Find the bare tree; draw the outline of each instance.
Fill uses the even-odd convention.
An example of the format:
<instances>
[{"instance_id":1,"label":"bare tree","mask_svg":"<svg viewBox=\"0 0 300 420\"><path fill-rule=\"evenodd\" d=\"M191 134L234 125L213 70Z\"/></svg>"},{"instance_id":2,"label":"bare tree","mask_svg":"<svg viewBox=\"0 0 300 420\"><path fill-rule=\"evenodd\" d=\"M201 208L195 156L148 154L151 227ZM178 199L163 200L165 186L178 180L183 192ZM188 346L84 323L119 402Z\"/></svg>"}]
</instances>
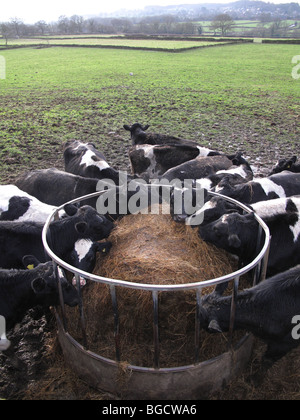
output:
<instances>
[{"instance_id":1,"label":"bare tree","mask_svg":"<svg viewBox=\"0 0 300 420\"><path fill-rule=\"evenodd\" d=\"M69 18L64 15L63 15L59 17L58 23L57 25L60 32L64 34L67 34L69 30Z\"/></svg>"},{"instance_id":2,"label":"bare tree","mask_svg":"<svg viewBox=\"0 0 300 420\"><path fill-rule=\"evenodd\" d=\"M43 36L48 28L48 24L43 20L41 20L35 23L36 30L37 29Z\"/></svg>"},{"instance_id":3,"label":"bare tree","mask_svg":"<svg viewBox=\"0 0 300 420\"><path fill-rule=\"evenodd\" d=\"M15 33L15 36L19 38L22 34L22 28L24 25L23 21L20 19L16 17L12 18L11 17L10 22L11 26L13 29Z\"/></svg>"},{"instance_id":4,"label":"bare tree","mask_svg":"<svg viewBox=\"0 0 300 420\"><path fill-rule=\"evenodd\" d=\"M8 44L8 39L13 37L13 32L12 27L10 23L1 23L0 26L0 32L5 40L6 44L6 47Z\"/></svg>"},{"instance_id":5,"label":"bare tree","mask_svg":"<svg viewBox=\"0 0 300 420\"><path fill-rule=\"evenodd\" d=\"M70 17L69 22L69 27L70 33L74 34L83 32L83 24L84 20L82 16L74 15Z\"/></svg>"},{"instance_id":6,"label":"bare tree","mask_svg":"<svg viewBox=\"0 0 300 420\"><path fill-rule=\"evenodd\" d=\"M222 36L225 36L232 27L234 24L234 22L232 18L227 14L220 14L216 16L215 16L211 23L210 27L216 32L218 30L220 30Z\"/></svg>"}]
</instances>

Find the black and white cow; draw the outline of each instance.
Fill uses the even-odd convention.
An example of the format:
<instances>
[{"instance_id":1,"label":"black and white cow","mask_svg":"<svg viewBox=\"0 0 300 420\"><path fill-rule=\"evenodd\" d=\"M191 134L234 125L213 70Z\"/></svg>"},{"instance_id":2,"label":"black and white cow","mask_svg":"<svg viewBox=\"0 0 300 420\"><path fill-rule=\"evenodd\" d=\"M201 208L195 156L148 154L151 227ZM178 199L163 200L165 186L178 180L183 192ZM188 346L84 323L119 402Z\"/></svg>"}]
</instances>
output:
<instances>
[{"instance_id":1,"label":"black and white cow","mask_svg":"<svg viewBox=\"0 0 300 420\"><path fill-rule=\"evenodd\" d=\"M65 218L51 222L49 230L49 246L57 256L62 258L67 254L72 252L77 241L85 238L94 241L101 240L108 237L113 227L113 223L104 216L100 216L93 207L83 206ZM27 222L2 221L0 224L0 267L5 268L18 268L22 267L22 259L24 255L33 254L40 262L44 262L48 259L45 254L42 239L42 231L45 223ZM66 213L70 210L65 207Z\"/></svg>"},{"instance_id":2,"label":"black and white cow","mask_svg":"<svg viewBox=\"0 0 300 420\"><path fill-rule=\"evenodd\" d=\"M83 177L101 179L108 179L112 181L117 185L122 184L122 173L125 177L125 174L111 167L106 160L104 156L100 151L96 149L95 145L91 143L83 143L77 140L73 140L66 143L64 151L64 159L66 172L81 176Z\"/></svg>"},{"instance_id":3,"label":"black and white cow","mask_svg":"<svg viewBox=\"0 0 300 420\"><path fill-rule=\"evenodd\" d=\"M132 147L128 151L132 172L135 176L139 176L147 179L156 178L164 174L168 170L198 157L217 156L222 155L222 154L198 145L184 144L178 144L174 145L170 144L153 145L145 144L139 144Z\"/></svg>"},{"instance_id":4,"label":"black and white cow","mask_svg":"<svg viewBox=\"0 0 300 420\"><path fill-rule=\"evenodd\" d=\"M215 216L215 214L220 214L215 219L226 213L225 209L229 209L229 203L223 199L221 199L223 203L222 207L213 200L219 201L219 197L215 197L212 201L208 201L210 197L207 192L212 191L216 185L220 183L224 177L229 178L232 184L236 183L237 184L245 183L254 177L250 166L239 153L237 158L229 157L234 165L227 170L220 170L215 173L204 178L196 179L193 185L192 193L193 209L195 209L192 215L187 209L184 200L184 187L182 190L182 195L181 212L174 213L174 207L175 189L171 196L171 213L175 221L180 222L186 221L186 223L192 225L199 224L199 220L201 220L201 224L206 222L207 217L203 217L209 212L209 216ZM205 190L203 197L204 197L204 201L197 203L195 198L199 189ZM191 171L188 176L195 176L196 172ZM230 209L236 209L236 206L230 205ZM187 175L181 180L189 179ZM164 174L161 178L164 179ZM212 157L214 160L216 157ZM172 170L167 172L172 172Z\"/></svg>"},{"instance_id":5,"label":"black and white cow","mask_svg":"<svg viewBox=\"0 0 300 420\"><path fill-rule=\"evenodd\" d=\"M292 173L288 171L286 171L264 178L256 178L252 181L238 185L230 185L230 179L224 178L215 189L215 192L235 199L245 204L250 204L262 201L288 197L300 194L300 173Z\"/></svg>"},{"instance_id":6,"label":"black and white cow","mask_svg":"<svg viewBox=\"0 0 300 420\"><path fill-rule=\"evenodd\" d=\"M54 274L53 267L53 263L49 262L41 264L36 264L36 259L27 255L23 260L24 265L35 265L34 269L0 269L0 315L5 317L6 322L6 326L8 330L14 327L15 324L21 321L26 312L37 305L47 307L59 304L59 296L57 280ZM78 305L78 294L76 290L64 277L60 277L64 303L72 307Z\"/></svg>"},{"instance_id":7,"label":"black and white cow","mask_svg":"<svg viewBox=\"0 0 300 420\"><path fill-rule=\"evenodd\" d=\"M44 203L24 191L20 190L16 185L0 185L0 221L33 221L43 223L45 223L50 214L56 210L56 206L52 206Z\"/></svg>"},{"instance_id":8,"label":"black and white cow","mask_svg":"<svg viewBox=\"0 0 300 420\"><path fill-rule=\"evenodd\" d=\"M156 178L163 174L169 169L182 163L186 162L199 156L200 151L198 146L184 145L152 145L137 145L130 148L128 152L131 165L132 172L135 176L139 176L146 179L146 180Z\"/></svg>"},{"instance_id":9,"label":"black and white cow","mask_svg":"<svg viewBox=\"0 0 300 420\"><path fill-rule=\"evenodd\" d=\"M243 210L239 207L221 197L216 196L212 197L208 195L208 199L202 207L193 214L188 217L186 213L180 216L180 221L185 221L189 225L197 226L196 220L200 221L199 225L200 224L203 226L217 220L222 216L226 214L234 213L238 213L242 214Z\"/></svg>"},{"instance_id":10,"label":"black and white cow","mask_svg":"<svg viewBox=\"0 0 300 420\"><path fill-rule=\"evenodd\" d=\"M288 171L296 173L300 173L300 163L296 163L297 161L297 156L293 156L292 158L288 159L280 159L272 170L270 174L271 175L285 171Z\"/></svg>"},{"instance_id":11,"label":"black and white cow","mask_svg":"<svg viewBox=\"0 0 300 420\"><path fill-rule=\"evenodd\" d=\"M300 198L296 197L273 200L262 203L258 203L253 207L266 223L269 228L271 236L271 245L267 271L269 276L273 275L288 269L300 263ZM257 250L258 224L253 213L245 215L233 212L234 213L224 215L214 222L204 225L199 225L199 234L202 239L215 245L233 254L238 256L243 263L247 264L255 257Z\"/></svg>"},{"instance_id":12,"label":"black and white cow","mask_svg":"<svg viewBox=\"0 0 300 420\"><path fill-rule=\"evenodd\" d=\"M262 282L256 286L242 291L237 294L234 330L245 330L252 333L266 342L268 346L266 357L275 360L281 357L300 344L300 340L292 334L292 330L299 321L300 309L300 266L296 266L288 271L281 273ZM213 293L202 298L200 309L200 323L203 328L211 332L224 332L229 330L232 296L222 297ZM295 323L294 316L298 317Z\"/></svg>"},{"instance_id":13,"label":"black and white cow","mask_svg":"<svg viewBox=\"0 0 300 420\"><path fill-rule=\"evenodd\" d=\"M148 125L143 126L139 123L136 123L131 126L127 125L122 126L124 129L130 132L131 137L132 145L146 145L144 144L153 145L182 145L180 144L186 145L197 146L197 143L194 141L184 139L165 134L154 133L146 132L150 126Z\"/></svg>"},{"instance_id":14,"label":"black and white cow","mask_svg":"<svg viewBox=\"0 0 300 420\"><path fill-rule=\"evenodd\" d=\"M19 177L15 183L16 186L42 202L54 206L60 206L70 201L88 194L95 193L97 190L98 179L94 178L87 178L72 174L53 168L37 170L35 170L24 174ZM86 200L82 204L87 204L95 208L96 206L97 197Z\"/></svg>"},{"instance_id":15,"label":"black and white cow","mask_svg":"<svg viewBox=\"0 0 300 420\"><path fill-rule=\"evenodd\" d=\"M223 155L213 156L199 156L194 159L179 165L170 169L160 177L169 181L176 179L182 180L189 179L199 180L196 182L203 188L210 190L219 183L225 177L230 178L232 184L239 182L245 182L248 180L253 179L253 173L251 168L247 161L243 158L241 153L237 153L236 155L228 156Z\"/></svg>"},{"instance_id":16,"label":"black and white cow","mask_svg":"<svg viewBox=\"0 0 300 420\"><path fill-rule=\"evenodd\" d=\"M39 200L20 190L15 185L7 185L3 186L0 186L0 221L7 221L28 222L33 221L39 223L45 223L50 215L57 209L57 207L48 205L39 201ZM97 254L98 252L102 254L108 253L111 247L111 243L109 242L101 243L87 239L80 239L74 243L74 249L68 252L63 256L63 260L75 267L87 272L92 272L94 268ZM75 206L69 205L65 207L72 211L71 209L76 210ZM62 217L66 217L66 214L63 210L59 216Z\"/></svg>"}]
</instances>

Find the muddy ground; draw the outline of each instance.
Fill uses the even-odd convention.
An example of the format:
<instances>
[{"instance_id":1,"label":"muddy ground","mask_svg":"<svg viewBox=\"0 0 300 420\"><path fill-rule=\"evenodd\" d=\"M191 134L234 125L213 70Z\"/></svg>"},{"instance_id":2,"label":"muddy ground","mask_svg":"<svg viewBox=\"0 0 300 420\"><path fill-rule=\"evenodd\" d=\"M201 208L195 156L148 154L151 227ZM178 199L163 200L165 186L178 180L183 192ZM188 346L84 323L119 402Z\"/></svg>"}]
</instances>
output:
<instances>
[{"instance_id":1,"label":"muddy ground","mask_svg":"<svg viewBox=\"0 0 300 420\"><path fill-rule=\"evenodd\" d=\"M53 314L48 310L46 314L42 311L36 309L28 312L22 323L15 328L9 335L12 345L8 354L0 353L0 399L17 400L112 400L116 397L93 389L80 380L69 368L62 355L56 336L56 326ZM260 340L256 340L252 356L244 373L230 384L226 388L211 396L212 400L227 399L237 400L242 399L250 400L261 399L300 399L300 347L287 355L268 370L262 361L265 345ZM267 149L257 141L256 147L263 151L260 155L250 158L250 163L254 165L259 173L265 175L280 154L275 144L273 149ZM55 166L62 170L61 147L56 145L58 153L56 159L53 155L49 165L49 157L45 156L45 160L39 162L39 167L44 168ZM120 163L120 156L105 150L112 166L123 169L129 169L127 161ZM6 181L11 183L23 168L18 169L18 162L11 161L12 171L7 174ZM289 155L296 154L300 157L300 145L294 145L286 149Z\"/></svg>"}]
</instances>

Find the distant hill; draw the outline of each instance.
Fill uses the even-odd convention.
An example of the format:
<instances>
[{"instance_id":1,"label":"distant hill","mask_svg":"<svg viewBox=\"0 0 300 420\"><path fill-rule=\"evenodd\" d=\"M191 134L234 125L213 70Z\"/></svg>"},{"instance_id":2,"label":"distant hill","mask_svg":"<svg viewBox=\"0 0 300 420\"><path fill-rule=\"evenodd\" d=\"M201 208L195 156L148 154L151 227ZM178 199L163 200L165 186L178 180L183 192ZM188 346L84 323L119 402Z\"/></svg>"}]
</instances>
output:
<instances>
[{"instance_id":1,"label":"distant hill","mask_svg":"<svg viewBox=\"0 0 300 420\"><path fill-rule=\"evenodd\" d=\"M230 2L226 4L220 3L210 3L188 4L164 6L148 6L140 10L131 10L125 9L109 14L105 14L98 15L104 17L135 17L169 15L174 15L189 19L200 18L208 18L218 13L228 13L235 19L241 19L245 18L249 19L256 18L262 14L269 14L272 18L277 17L283 19L296 19L300 18L300 7L299 3L294 2L283 4L276 4L267 2L251 0L242 0L234 2Z\"/></svg>"}]
</instances>

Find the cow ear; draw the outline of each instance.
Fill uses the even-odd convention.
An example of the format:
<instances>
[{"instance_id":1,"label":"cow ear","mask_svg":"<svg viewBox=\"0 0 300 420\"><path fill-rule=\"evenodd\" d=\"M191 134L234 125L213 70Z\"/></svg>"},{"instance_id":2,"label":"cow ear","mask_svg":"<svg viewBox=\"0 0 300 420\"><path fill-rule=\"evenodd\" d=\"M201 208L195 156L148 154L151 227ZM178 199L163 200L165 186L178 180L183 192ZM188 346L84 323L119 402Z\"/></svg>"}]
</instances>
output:
<instances>
[{"instance_id":1,"label":"cow ear","mask_svg":"<svg viewBox=\"0 0 300 420\"><path fill-rule=\"evenodd\" d=\"M209 323L208 330L211 332L217 332L221 333L223 332L218 322L216 321L218 320L213 320Z\"/></svg>"},{"instance_id":2,"label":"cow ear","mask_svg":"<svg viewBox=\"0 0 300 420\"><path fill-rule=\"evenodd\" d=\"M31 255L27 255L22 258L22 261L25 268L30 269L36 268L40 263L40 262L35 256Z\"/></svg>"},{"instance_id":3,"label":"cow ear","mask_svg":"<svg viewBox=\"0 0 300 420\"><path fill-rule=\"evenodd\" d=\"M73 216L77 213L78 209L79 206L78 206L74 204L66 204L64 207L64 209L65 213L69 216Z\"/></svg>"},{"instance_id":4,"label":"cow ear","mask_svg":"<svg viewBox=\"0 0 300 420\"><path fill-rule=\"evenodd\" d=\"M86 232L87 228L87 223L85 222L79 222L75 224L75 228L78 233L80 234L84 234Z\"/></svg>"},{"instance_id":5,"label":"cow ear","mask_svg":"<svg viewBox=\"0 0 300 420\"><path fill-rule=\"evenodd\" d=\"M249 222L251 222L255 220L255 213L253 212L250 213L246 215L246 220Z\"/></svg>"},{"instance_id":6,"label":"cow ear","mask_svg":"<svg viewBox=\"0 0 300 420\"><path fill-rule=\"evenodd\" d=\"M42 278L36 278L31 282L31 286L34 292L34 293L38 294L44 291L46 287L46 283L44 279Z\"/></svg>"},{"instance_id":7,"label":"cow ear","mask_svg":"<svg viewBox=\"0 0 300 420\"><path fill-rule=\"evenodd\" d=\"M238 236L236 235L231 235L230 237L229 235L228 243L229 241L229 246L233 248L240 248L241 244L241 242Z\"/></svg>"},{"instance_id":8,"label":"cow ear","mask_svg":"<svg viewBox=\"0 0 300 420\"><path fill-rule=\"evenodd\" d=\"M146 131L150 126L151 125L147 125L143 127L143 131Z\"/></svg>"},{"instance_id":9,"label":"cow ear","mask_svg":"<svg viewBox=\"0 0 300 420\"><path fill-rule=\"evenodd\" d=\"M123 125L123 128L128 131L131 131L129 126L127 125Z\"/></svg>"},{"instance_id":10,"label":"cow ear","mask_svg":"<svg viewBox=\"0 0 300 420\"><path fill-rule=\"evenodd\" d=\"M297 159L297 156L293 156L289 161L289 163L294 164L292 163L296 163Z\"/></svg>"}]
</instances>

